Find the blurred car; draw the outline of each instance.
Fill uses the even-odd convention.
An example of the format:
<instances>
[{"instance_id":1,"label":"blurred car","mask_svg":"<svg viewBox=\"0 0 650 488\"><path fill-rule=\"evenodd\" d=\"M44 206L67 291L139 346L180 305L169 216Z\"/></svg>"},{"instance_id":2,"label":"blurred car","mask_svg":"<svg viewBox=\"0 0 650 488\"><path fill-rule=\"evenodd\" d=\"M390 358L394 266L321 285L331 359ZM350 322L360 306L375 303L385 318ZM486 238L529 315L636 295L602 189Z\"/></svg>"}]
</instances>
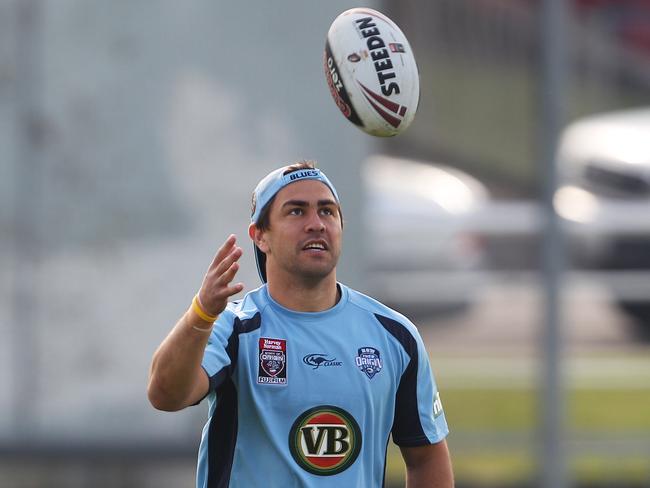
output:
<instances>
[{"instance_id":1,"label":"blurred car","mask_svg":"<svg viewBox=\"0 0 650 488\"><path fill-rule=\"evenodd\" d=\"M365 218L370 243L366 264L368 291L374 297L409 314L422 314L462 310L472 303L481 283L481 273L486 253L483 239L471 229L472 218L488 200L488 191L484 185L468 174L448 166L385 156L373 156L363 163L362 179L366 193Z\"/></svg>"},{"instance_id":2,"label":"blurred car","mask_svg":"<svg viewBox=\"0 0 650 488\"><path fill-rule=\"evenodd\" d=\"M609 280L618 303L623 310L646 325L650 325L650 294L647 280L639 281L637 272L650 270L650 107L596 115L579 120L569 125L563 133L558 151L558 167L563 182L555 196L555 206L559 215L569 223L570 253L575 264L587 268L627 273L627 279Z\"/></svg>"}]
</instances>

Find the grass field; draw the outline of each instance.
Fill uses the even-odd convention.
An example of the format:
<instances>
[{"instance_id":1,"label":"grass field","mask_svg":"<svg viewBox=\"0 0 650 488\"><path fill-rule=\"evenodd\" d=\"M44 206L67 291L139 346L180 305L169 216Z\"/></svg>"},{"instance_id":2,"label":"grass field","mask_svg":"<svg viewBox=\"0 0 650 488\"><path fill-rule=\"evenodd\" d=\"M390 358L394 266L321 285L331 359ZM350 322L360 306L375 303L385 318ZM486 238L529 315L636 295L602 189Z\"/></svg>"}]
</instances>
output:
<instances>
[{"instance_id":1,"label":"grass field","mask_svg":"<svg viewBox=\"0 0 650 488\"><path fill-rule=\"evenodd\" d=\"M451 432L448 442L452 453L455 475L459 483L490 487L529 486L540 469L537 454L540 450L538 421L543 401L536 380L536 373L529 360L518 358L456 358L436 361L435 367L441 386L443 403ZM650 486L650 356L601 356L574 358L567 361L565 403L565 435L569 476L581 485L606 486ZM404 468L397 448L390 447L387 477L391 484L400 485Z\"/></svg>"}]
</instances>

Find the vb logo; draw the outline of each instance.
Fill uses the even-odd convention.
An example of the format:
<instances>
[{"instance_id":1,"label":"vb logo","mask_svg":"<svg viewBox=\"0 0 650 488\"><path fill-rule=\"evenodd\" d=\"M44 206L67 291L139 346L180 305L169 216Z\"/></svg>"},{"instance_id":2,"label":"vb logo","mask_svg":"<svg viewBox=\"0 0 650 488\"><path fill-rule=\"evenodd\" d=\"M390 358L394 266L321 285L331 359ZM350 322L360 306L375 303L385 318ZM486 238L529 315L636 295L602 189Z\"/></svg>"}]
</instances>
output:
<instances>
[{"instance_id":1,"label":"vb logo","mask_svg":"<svg viewBox=\"0 0 650 488\"><path fill-rule=\"evenodd\" d=\"M323 476L333 475L341 472L348 468L356 459L360 451L362 442L360 429L353 417L345 411L337 407L326 405L309 409L298 417L292 426L289 437L289 447L292 455L297 464L310 473Z\"/></svg>"}]
</instances>

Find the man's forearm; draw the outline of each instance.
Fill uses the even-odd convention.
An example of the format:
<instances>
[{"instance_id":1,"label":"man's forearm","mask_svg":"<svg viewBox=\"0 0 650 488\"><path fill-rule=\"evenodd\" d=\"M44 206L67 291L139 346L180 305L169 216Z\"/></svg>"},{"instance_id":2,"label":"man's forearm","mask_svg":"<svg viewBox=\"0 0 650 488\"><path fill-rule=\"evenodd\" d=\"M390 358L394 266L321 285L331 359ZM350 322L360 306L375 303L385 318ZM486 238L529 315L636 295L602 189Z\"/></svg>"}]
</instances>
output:
<instances>
[{"instance_id":1,"label":"man's forearm","mask_svg":"<svg viewBox=\"0 0 650 488\"><path fill-rule=\"evenodd\" d=\"M149 376L148 397L153 406L158 409L170 411L179 410L198 400L193 398L198 387L197 382L201 374L201 363L205 347L209 336L210 324L201 319L190 309L181 318L153 355Z\"/></svg>"},{"instance_id":2,"label":"man's forearm","mask_svg":"<svg viewBox=\"0 0 650 488\"><path fill-rule=\"evenodd\" d=\"M406 466L406 488L453 488L454 484L453 473L448 449L445 440L438 443L424 446L408 448L401 448Z\"/></svg>"},{"instance_id":3,"label":"man's forearm","mask_svg":"<svg viewBox=\"0 0 650 488\"><path fill-rule=\"evenodd\" d=\"M434 471L419 469L408 469L406 479L406 488L454 488L454 481L451 469Z\"/></svg>"}]
</instances>

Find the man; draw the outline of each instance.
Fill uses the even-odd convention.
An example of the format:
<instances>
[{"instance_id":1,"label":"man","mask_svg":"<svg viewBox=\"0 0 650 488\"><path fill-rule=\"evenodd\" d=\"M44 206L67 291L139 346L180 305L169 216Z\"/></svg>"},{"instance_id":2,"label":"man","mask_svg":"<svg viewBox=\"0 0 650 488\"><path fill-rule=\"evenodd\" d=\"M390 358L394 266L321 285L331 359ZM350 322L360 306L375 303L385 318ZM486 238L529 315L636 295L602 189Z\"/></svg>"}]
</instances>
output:
<instances>
[{"instance_id":1,"label":"man","mask_svg":"<svg viewBox=\"0 0 650 488\"><path fill-rule=\"evenodd\" d=\"M387 445L390 433L405 459L408 488L452 488L453 478L445 437L449 432L423 343L414 325L402 315L336 281L336 266L341 250L343 221L337 191L326 176L309 161L271 171L257 186L253 195L253 211L249 229L263 286L248 293L242 300L228 303L229 298L243 290L242 283L232 284L242 252L232 234L218 251L191 306L153 355L148 392L149 400L159 410L176 411L209 398L209 418L203 430L197 472L197 487L312 487L371 488L383 486Z\"/></svg>"}]
</instances>

